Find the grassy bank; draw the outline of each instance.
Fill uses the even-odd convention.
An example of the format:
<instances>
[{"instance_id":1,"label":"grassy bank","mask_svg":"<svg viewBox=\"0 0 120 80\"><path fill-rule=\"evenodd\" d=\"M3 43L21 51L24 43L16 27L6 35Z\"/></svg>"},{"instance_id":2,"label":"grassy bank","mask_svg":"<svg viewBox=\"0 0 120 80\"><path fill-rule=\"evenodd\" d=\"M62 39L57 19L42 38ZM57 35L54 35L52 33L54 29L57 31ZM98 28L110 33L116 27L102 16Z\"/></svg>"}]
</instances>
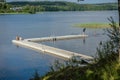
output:
<instances>
[{"instance_id":1,"label":"grassy bank","mask_svg":"<svg viewBox=\"0 0 120 80\"><path fill-rule=\"evenodd\" d=\"M107 23L87 23L83 24L77 24L73 25L76 27L87 28L110 28L110 25ZM118 25L118 24L117 23L117 25Z\"/></svg>"},{"instance_id":2,"label":"grassy bank","mask_svg":"<svg viewBox=\"0 0 120 80\"><path fill-rule=\"evenodd\" d=\"M108 62L104 63L103 62L103 61L98 62L100 63L93 64L85 67L81 67L75 66L76 67L72 66L69 66L67 67L54 72L50 72L40 79L38 80L119 80L120 78L120 72L119 74L120 68L120 64L114 61L109 61L112 63L108 64Z\"/></svg>"}]
</instances>

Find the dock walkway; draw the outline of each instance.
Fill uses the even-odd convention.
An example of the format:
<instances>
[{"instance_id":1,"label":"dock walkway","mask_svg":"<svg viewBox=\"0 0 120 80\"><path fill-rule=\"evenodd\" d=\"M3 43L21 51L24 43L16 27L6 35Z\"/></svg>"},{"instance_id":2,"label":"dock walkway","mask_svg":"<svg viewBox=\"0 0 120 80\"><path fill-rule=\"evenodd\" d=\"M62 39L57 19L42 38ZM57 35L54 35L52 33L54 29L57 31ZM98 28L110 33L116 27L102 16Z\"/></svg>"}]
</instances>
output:
<instances>
[{"instance_id":1,"label":"dock walkway","mask_svg":"<svg viewBox=\"0 0 120 80\"><path fill-rule=\"evenodd\" d=\"M40 42L51 41L64 40L74 39L81 38L85 38L89 36L87 35L68 35L64 36L58 36L48 37L38 38L34 38L24 39L27 41L36 42Z\"/></svg>"},{"instance_id":2,"label":"dock walkway","mask_svg":"<svg viewBox=\"0 0 120 80\"><path fill-rule=\"evenodd\" d=\"M93 57L85 55L78 53L73 52L61 49L49 46L42 44L36 43L34 42L43 41L50 41L53 39L50 37L51 38L47 37L45 38L34 38L30 39L18 40L12 40L13 43L19 46L20 46L32 49L36 51L39 51L47 53L61 57L68 59L72 58L74 56L78 56L82 59L88 60L93 59ZM66 39L70 39L81 37L79 38L84 37L88 36L87 35L83 36L84 35L80 36L77 35L77 37L75 35L73 36L62 36L58 37L60 36L56 37L56 38L60 40Z\"/></svg>"}]
</instances>

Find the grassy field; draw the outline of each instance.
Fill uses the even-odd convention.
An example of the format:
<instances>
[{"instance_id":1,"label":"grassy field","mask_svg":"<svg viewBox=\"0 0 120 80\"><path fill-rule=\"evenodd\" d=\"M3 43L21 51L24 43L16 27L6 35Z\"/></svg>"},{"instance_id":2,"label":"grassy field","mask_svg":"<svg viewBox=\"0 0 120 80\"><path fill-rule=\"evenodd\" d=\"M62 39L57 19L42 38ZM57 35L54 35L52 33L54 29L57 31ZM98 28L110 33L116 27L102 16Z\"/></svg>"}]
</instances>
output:
<instances>
[{"instance_id":1,"label":"grassy field","mask_svg":"<svg viewBox=\"0 0 120 80\"><path fill-rule=\"evenodd\" d=\"M73 25L76 27L87 28L110 28L110 25L107 23L87 23L83 24L77 24ZM118 25L118 24L117 23L117 25Z\"/></svg>"}]
</instances>

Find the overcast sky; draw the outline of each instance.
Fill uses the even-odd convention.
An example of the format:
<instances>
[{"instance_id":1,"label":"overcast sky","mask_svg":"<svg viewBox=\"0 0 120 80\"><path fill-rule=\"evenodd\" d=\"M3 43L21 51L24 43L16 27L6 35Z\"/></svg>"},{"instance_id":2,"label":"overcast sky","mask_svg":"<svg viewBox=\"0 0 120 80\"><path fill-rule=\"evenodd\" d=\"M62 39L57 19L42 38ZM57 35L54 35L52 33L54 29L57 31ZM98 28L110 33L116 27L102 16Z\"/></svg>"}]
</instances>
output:
<instances>
[{"instance_id":1,"label":"overcast sky","mask_svg":"<svg viewBox=\"0 0 120 80\"><path fill-rule=\"evenodd\" d=\"M78 2L81 3L104 3L113 2L117 2L117 0L85 0L83 1ZM8 1L64 1L77 2L77 0L5 0Z\"/></svg>"}]
</instances>

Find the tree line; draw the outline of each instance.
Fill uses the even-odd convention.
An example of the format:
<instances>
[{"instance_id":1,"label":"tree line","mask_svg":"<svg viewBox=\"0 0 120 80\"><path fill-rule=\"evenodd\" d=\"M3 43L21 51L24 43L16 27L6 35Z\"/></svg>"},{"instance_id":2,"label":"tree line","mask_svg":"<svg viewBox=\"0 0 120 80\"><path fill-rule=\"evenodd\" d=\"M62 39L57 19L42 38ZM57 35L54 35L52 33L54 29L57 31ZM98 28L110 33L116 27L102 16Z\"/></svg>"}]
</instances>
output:
<instances>
[{"instance_id":1,"label":"tree line","mask_svg":"<svg viewBox=\"0 0 120 80\"><path fill-rule=\"evenodd\" d=\"M71 2L55 1L40 1L38 2L12 2L4 3L0 3L0 13L15 12L17 11L18 12L33 13L43 11L83 11L98 10L116 10L118 9L116 4L118 3L112 3L96 4L79 4ZM13 8L15 7L21 7L23 8L19 10L15 10L9 8Z\"/></svg>"},{"instance_id":2,"label":"tree line","mask_svg":"<svg viewBox=\"0 0 120 80\"><path fill-rule=\"evenodd\" d=\"M37 2L14 2L8 3L16 6L20 5L18 6L27 6L25 5L34 6L36 9L36 7L39 8L36 6L40 6L44 9L41 10L48 11L74 11L89 10L116 10L117 8L117 3L111 3L97 4L80 4L69 2L56 1L52 2L54 1L50 2L52 1L41 1Z\"/></svg>"}]
</instances>

